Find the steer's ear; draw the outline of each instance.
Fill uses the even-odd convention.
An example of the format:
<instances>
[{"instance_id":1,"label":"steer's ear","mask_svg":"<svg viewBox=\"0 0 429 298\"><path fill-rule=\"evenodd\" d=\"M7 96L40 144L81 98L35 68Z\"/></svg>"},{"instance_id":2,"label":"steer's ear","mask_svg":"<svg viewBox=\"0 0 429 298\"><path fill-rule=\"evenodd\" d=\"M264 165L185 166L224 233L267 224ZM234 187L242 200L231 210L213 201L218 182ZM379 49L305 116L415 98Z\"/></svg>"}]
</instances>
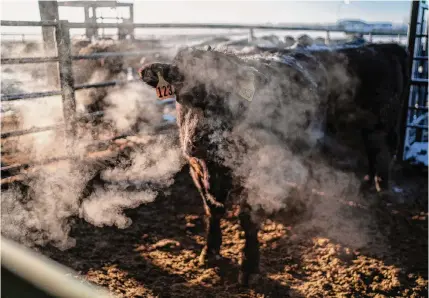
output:
<instances>
[{"instance_id":1,"label":"steer's ear","mask_svg":"<svg viewBox=\"0 0 429 298\"><path fill-rule=\"evenodd\" d=\"M251 89L257 90L263 88L265 88L263 87L269 83L268 78L265 74L253 67L249 66L245 66L240 68L240 70L238 74L238 80L245 83L248 87L249 85Z\"/></svg>"},{"instance_id":2,"label":"steer's ear","mask_svg":"<svg viewBox=\"0 0 429 298\"><path fill-rule=\"evenodd\" d=\"M267 76L265 74L253 67L247 66L240 68L240 71L238 76L240 80L249 81L249 80L253 82L255 88L263 88L264 85L268 84L269 80Z\"/></svg>"},{"instance_id":3,"label":"steer's ear","mask_svg":"<svg viewBox=\"0 0 429 298\"><path fill-rule=\"evenodd\" d=\"M183 82L183 75L181 75L177 66L171 64L163 63L152 63L143 66L138 72L140 77L143 82L149 85L154 88L158 85L158 72L169 84L176 85Z\"/></svg>"}]
</instances>

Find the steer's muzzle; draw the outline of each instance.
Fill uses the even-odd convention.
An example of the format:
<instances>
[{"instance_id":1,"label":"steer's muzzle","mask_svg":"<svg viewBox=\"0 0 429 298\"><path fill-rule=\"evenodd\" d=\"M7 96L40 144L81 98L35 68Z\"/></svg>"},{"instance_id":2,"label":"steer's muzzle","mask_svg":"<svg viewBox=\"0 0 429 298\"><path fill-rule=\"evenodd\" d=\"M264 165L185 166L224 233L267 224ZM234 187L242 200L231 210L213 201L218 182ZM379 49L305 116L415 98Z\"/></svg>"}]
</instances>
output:
<instances>
[{"instance_id":1,"label":"steer's muzzle","mask_svg":"<svg viewBox=\"0 0 429 298\"><path fill-rule=\"evenodd\" d=\"M183 81L183 75L179 71L178 67L174 65L166 63L152 63L143 66L139 71L139 74L142 81L147 84L154 88L158 85L158 73L170 84L176 85Z\"/></svg>"}]
</instances>

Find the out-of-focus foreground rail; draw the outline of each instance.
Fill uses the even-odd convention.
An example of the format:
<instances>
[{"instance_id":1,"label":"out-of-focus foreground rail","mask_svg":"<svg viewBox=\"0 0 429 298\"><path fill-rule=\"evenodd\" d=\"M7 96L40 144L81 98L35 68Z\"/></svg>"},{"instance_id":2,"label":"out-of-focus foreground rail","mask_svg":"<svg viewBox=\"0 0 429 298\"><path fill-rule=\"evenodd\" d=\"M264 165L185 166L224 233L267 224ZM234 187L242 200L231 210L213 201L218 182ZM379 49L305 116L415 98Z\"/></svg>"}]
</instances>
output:
<instances>
[{"instance_id":1,"label":"out-of-focus foreground rail","mask_svg":"<svg viewBox=\"0 0 429 298\"><path fill-rule=\"evenodd\" d=\"M88 283L84 284L71 276L78 275L70 269L40 254L2 236L1 239L1 246L2 264L1 269L3 285L2 292L2 297L28 297L31 291L32 297L39 298L68 297L72 297L81 298L85 297L90 298L103 298L112 297L108 292L102 289ZM31 268L34 270L27 270Z\"/></svg>"}]
</instances>

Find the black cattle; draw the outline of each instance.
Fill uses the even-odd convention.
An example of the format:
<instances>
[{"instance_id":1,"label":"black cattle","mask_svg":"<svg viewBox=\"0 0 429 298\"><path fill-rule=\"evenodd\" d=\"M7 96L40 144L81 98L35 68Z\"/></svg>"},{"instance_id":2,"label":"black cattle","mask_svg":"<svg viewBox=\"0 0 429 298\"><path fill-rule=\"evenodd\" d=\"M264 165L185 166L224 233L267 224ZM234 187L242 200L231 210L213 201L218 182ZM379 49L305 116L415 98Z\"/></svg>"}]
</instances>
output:
<instances>
[{"instance_id":1,"label":"black cattle","mask_svg":"<svg viewBox=\"0 0 429 298\"><path fill-rule=\"evenodd\" d=\"M407 81L406 66L407 52L395 43L315 52L286 50L238 57L236 55L210 50L189 49L179 52L172 64L153 63L142 68L140 74L143 81L153 87L157 87L159 75L175 87L178 115L178 124L183 152L190 165L190 173L203 199L207 217L207 242L200 257L202 262L219 254L221 242L220 220L225 212L225 203L234 187L238 185L245 189L240 175L234 168L244 153L257 147L269 146L272 139L264 138L268 133L274 135L295 154L305 155L312 152L322 143L331 150L342 144L352 146L364 142L369 164L369 181L376 181L378 189L387 187L390 157L396 146L396 127L402 94ZM259 270L259 247L257 237L258 225L252 219L250 206L244 198L241 203L239 219L245 234L246 243L244 247L239 282L246 284L251 274ZM239 131L244 122L253 135L258 135L260 142L254 143ZM271 156L273 165L278 161L276 156Z\"/></svg>"}]
</instances>

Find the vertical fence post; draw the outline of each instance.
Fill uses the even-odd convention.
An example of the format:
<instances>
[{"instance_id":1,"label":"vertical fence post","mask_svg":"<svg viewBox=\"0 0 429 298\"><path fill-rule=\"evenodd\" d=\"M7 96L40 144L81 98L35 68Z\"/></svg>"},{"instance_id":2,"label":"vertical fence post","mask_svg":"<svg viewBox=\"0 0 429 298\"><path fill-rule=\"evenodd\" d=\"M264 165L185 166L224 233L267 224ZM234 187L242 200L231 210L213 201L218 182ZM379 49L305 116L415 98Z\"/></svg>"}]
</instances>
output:
<instances>
[{"instance_id":1,"label":"vertical fence post","mask_svg":"<svg viewBox=\"0 0 429 298\"><path fill-rule=\"evenodd\" d=\"M57 1L42 1L38 0L41 21L54 21L59 20L58 4ZM55 37L54 28L50 26L42 27L42 33L44 49L45 55L50 56L50 51L51 52L55 45ZM52 63L49 63L45 65L49 85L55 86L56 89L58 85L58 70L56 64Z\"/></svg>"},{"instance_id":2,"label":"vertical fence post","mask_svg":"<svg viewBox=\"0 0 429 298\"><path fill-rule=\"evenodd\" d=\"M254 35L254 31L252 27L249 31L248 40L250 42L251 42L255 39Z\"/></svg>"},{"instance_id":3,"label":"vertical fence post","mask_svg":"<svg viewBox=\"0 0 429 298\"><path fill-rule=\"evenodd\" d=\"M131 3L129 7L129 14L130 28L128 32L129 36L130 34L130 39L133 40L135 39L135 35L134 18L134 4Z\"/></svg>"},{"instance_id":4,"label":"vertical fence post","mask_svg":"<svg viewBox=\"0 0 429 298\"><path fill-rule=\"evenodd\" d=\"M326 31L326 33L325 44L328 45L330 44L330 31Z\"/></svg>"},{"instance_id":5,"label":"vertical fence post","mask_svg":"<svg viewBox=\"0 0 429 298\"><path fill-rule=\"evenodd\" d=\"M76 108L74 86L74 81L72 69L71 46L70 47L71 42L68 21L59 21L55 28L57 48L59 60L60 80L61 90L62 94L63 112L67 138L73 139L76 133L75 126L75 116Z\"/></svg>"}]
</instances>

